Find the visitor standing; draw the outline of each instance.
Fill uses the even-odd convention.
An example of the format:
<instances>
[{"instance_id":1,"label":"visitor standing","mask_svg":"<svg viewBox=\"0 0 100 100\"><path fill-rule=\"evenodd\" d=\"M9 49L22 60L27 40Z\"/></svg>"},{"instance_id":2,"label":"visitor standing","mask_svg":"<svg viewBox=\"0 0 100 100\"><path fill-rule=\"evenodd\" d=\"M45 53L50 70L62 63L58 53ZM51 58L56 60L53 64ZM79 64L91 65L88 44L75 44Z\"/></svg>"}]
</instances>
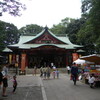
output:
<instances>
[{"instance_id":1,"label":"visitor standing","mask_svg":"<svg viewBox=\"0 0 100 100\"><path fill-rule=\"evenodd\" d=\"M35 64L34 69L33 75L35 75L36 77L37 71L37 66Z\"/></svg>"},{"instance_id":2,"label":"visitor standing","mask_svg":"<svg viewBox=\"0 0 100 100\"><path fill-rule=\"evenodd\" d=\"M70 71L71 69L69 65L67 67L67 73L70 74Z\"/></svg>"},{"instance_id":3,"label":"visitor standing","mask_svg":"<svg viewBox=\"0 0 100 100\"><path fill-rule=\"evenodd\" d=\"M73 63L72 67L71 68L71 73L72 79L74 83L75 86L76 84L76 82L78 78L78 68L76 64L77 63Z\"/></svg>"},{"instance_id":4,"label":"visitor standing","mask_svg":"<svg viewBox=\"0 0 100 100\"><path fill-rule=\"evenodd\" d=\"M47 76L46 70L47 72L47 68L45 66L43 69L43 76L45 80Z\"/></svg>"},{"instance_id":5,"label":"visitor standing","mask_svg":"<svg viewBox=\"0 0 100 100\"><path fill-rule=\"evenodd\" d=\"M58 79L59 77L59 71L57 67L56 71L56 75Z\"/></svg>"},{"instance_id":6,"label":"visitor standing","mask_svg":"<svg viewBox=\"0 0 100 100\"><path fill-rule=\"evenodd\" d=\"M8 86L8 65L5 65L3 68L2 75L3 73L3 91L2 95L3 97L7 97L6 93L6 89Z\"/></svg>"},{"instance_id":7,"label":"visitor standing","mask_svg":"<svg viewBox=\"0 0 100 100\"><path fill-rule=\"evenodd\" d=\"M12 93L15 93L17 87L17 83L16 76L17 75L13 76L13 89Z\"/></svg>"},{"instance_id":8,"label":"visitor standing","mask_svg":"<svg viewBox=\"0 0 100 100\"><path fill-rule=\"evenodd\" d=\"M48 80L50 77L51 69L48 65L47 67L47 71L46 69L47 77Z\"/></svg>"},{"instance_id":9,"label":"visitor standing","mask_svg":"<svg viewBox=\"0 0 100 100\"><path fill-rule=\"evenodd\" d=\"M56 69L57 71L56 66L53 66L53 71L52 73L53 75L54 80L56 76Z\"/></svg>"},{"instance_id":10,"label":"visitor standing","mask_svg":"<svg viewBox=\"0 0 100 100\"><path fill-rule=\"evenodd\" d=\"M40 77L44 76L43 75L43 67L41 67L40 70Z\"/></svg>"}]
</instances>

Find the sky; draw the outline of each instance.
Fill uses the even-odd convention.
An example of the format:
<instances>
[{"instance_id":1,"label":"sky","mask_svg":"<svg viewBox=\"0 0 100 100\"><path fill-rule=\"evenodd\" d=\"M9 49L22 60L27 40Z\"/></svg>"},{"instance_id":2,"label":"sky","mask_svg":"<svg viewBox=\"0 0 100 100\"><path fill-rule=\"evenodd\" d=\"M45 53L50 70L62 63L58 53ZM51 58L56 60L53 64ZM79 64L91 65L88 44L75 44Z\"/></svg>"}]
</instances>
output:
<instances>
[{"instance_id":1,"label":"sky","mask_svg":"<svg viewBox=\"0 0 100 100\"><path fill-rule=\"evenodd\" d=\"M24 26L31 24L36 24L44 27L47 26L50 28L55 24L56 25L60 23L62 19L63 19L67 17L72 18L76 18L76 19L81 17L81 0L22 0L20 1L24 3L24 5L25 3L27 8L26 10L21 12L22 14L19 18L18 16L16 17L12 16L6 13L1 17L0 16L0 20L10 23L12 23L16 26L17 26L18 29Z\"/></svg>"}]
</instances>

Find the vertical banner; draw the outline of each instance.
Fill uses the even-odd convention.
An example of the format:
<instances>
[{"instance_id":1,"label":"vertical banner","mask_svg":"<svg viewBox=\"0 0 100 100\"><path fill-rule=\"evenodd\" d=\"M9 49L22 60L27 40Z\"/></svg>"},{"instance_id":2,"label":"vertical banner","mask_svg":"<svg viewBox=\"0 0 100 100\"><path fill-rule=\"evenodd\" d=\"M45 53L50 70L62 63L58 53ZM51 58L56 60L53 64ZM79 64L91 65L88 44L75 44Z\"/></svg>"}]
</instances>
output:
<instances>
[{"instance_id":1,"label":"vertical banner","mask_svg":"<svg viewBox=\"0 0 100 100\"><path fill-rule=\"evenodd\" d=\"M26 67L26 54L22 54L21 57L21 71L24 71Z\"/></svg>"},{"instance_id":2,"label":"vertical banner","mask_svg":"<svg viewBox=\"0 0 100 100\"><path fill-rule=\"evenodd\" d=\"M12 62L12 56L13 55L9 54L9 64L13 63Z\"/></svg>"},{"instance_id":3,"label":"vertical banner","mask_svg":"<svg viewBox=\"0 0 100 100\"><path fill-rule=\"evenodd\" d=\"M77 60L79 57L77 53L73 53L72 55L73 57L73 61Z\"/></svg>"},{"instance_id":4,"label":"vertical banner","mask_svg":"<svg viewBox=\"0 0 100 100\"><path fill-rule=\"evenodd\" d=\"M13 59L12 63L15 64L16 59L16 55L14 53L13 55Z\"/></svg>"}]
</instances>

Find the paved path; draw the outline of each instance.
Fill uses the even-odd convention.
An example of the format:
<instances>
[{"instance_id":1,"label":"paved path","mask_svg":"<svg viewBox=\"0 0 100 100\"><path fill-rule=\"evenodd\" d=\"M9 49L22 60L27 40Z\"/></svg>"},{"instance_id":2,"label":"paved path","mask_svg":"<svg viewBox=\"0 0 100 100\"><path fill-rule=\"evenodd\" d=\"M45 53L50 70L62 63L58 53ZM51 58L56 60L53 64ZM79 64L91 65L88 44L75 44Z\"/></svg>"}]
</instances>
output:
<instances>
[{"instance_id":1,"label":"paved path","mask_svg":"<svg viewBox=\"0 0 100 100\"><path fill-rule=\"evenodd\" d=\"M73 82L69 80L69 76L65 74L61 74L59 79L54 79L52 78L48 80L41 79L38 74L38 76L27 75L25 76L21 75L23 76L17 76L18 83L18 87L15 94L14 94L11 92L13 88L12 87L12 82L10 78L9 82L9 88L8 86L7 91L8 97L5 98L0 95L0 100L100 100L100 88L92 89L87 85L83 83L79 82L77 82L77 86L73 85ZM1 89L0 91L1 93Z\"/></svg>"},{"instance_id":2,"label":"paved path","mask_svg":"<svg viewBox=\"0 0 100 100\"><path fill-rule=\"evenodd\" d=\"M72 84L74 83L73 82L69 80L69 76L65 74L61 74L60 78L59 79L43 80L43 82L45 89L47 97L48 100L100 100L100 88L92 89L87 85L83 83L79 82L78 81L76 86Z\"/></svg>"},{"instance_id":3,"label":"paved path","mask_svg":"<svg viewBox=\"0 0 100 100\"><path fill-rule=\"evenodd\" d=\"M42 82L40 77L38 76L29 75L25 76L27 75L23 75L21 76L17 76L18 86L16 91L17 92L13 94L12 91L13 90L12 83L12 79L10 79L8 83L9 84L9 88L8 86L7 91L8 97L2 97L0 94L0 100L43 100L43 96L42 93L43 89L40 87L44 87L41 85L44 85L40 82Z\"/></svg>"}]
</instances>

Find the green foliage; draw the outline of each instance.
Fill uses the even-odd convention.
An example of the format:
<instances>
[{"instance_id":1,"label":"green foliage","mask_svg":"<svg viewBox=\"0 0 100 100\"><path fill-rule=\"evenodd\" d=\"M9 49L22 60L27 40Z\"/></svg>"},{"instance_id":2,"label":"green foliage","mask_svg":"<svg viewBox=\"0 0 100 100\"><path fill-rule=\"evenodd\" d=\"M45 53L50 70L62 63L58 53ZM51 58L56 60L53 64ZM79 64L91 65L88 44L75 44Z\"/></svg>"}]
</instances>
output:
<instances>
[{"instance_id":1,"label":"green foliage","mask_svg":"<svg viewBox=\"0 0 100 100\"><path fill-rule=\"evenodd\" d=\"M27 26L20 28L22 29L19 29L20 34L37 34L42 31L43 27L40 26L35 24L30 24L32 25L25 25Z\"/></svg>"},{"instance_id":2,"label":"green foliage","mask_svg":"<svg viewBox=\"0 0 100 100\"><path fill-rule=\"evenodd\" d=\"M90 9L90 14L89 14L91 22L92 26L93 25L96 36L97 34L97 39L99 35L100 37L100 0L93 0L93 4L91 5L93 5L91 11Z\"/></svg>"},{"instance_id":3,"label":"green foliage","mask_svg":"<svg viewBox=\"0 0 100 100\"><path fill-rule=\"evenodd\" d=\"M65 34L66 27L60 24L56 25L52 25L54 26L50 29L54 34Z\"/></svg>"},{"instance_id":4,"label":"green foliage","mask_svg":"<svg viewBox=\"0 0 100 100\"><path fill-rule=\"evenodd\" d=\"M75 21L75 19L71 22L69 23L66 29L66 34L68 34L69 38L72 43L77 44L77 34L80 29L84 24L86 20L85 18L79 18L81 19L76 19Z\"/></svg>"},{"instance_id":5,"label":"green foliage","mask_svg":"<svg viewBox=\"0 0 100 100\"><path fill-rule=\"evenodd\" d=\"M86 48L88 53L100 53L100 48L99 50L100 46L100 0L83 0L82 5L83 9L82 9L84 14L88 13L87 21L86 21L85 25L81 28L77 34L78 42L79 43L83 44Z\"/></svg>"},{"instance_id":6,"label":"green foliage","mask_svg":"<svg viewBox=\"0 0 100 100\"><path fill-rule=\"evenodd\" d=\"M82 4L81 9L83 14L88 13L89 13L89 12L92 7L92 1L94 0L82 0Z\"/></svg>"},{"instance_id":7,"label":"green foliage","mask_svg":"<svg viewBox=\"0 0 100 100\"><path fill-rule=\"evenodd\" d=\"M11 15L16 16L20 16L21 15L20 11L23 9L26 9L25 5L20 2L17 0L4 0L0 1L0 15L1 17L3 13L7 12Z\"/></svg>"},{"instance_id":8,"label":"green foliage","mask_svg":"<svg viewBox=\"0 0 100 100\"><path fill-rule=\"evenodd\" d=\"M10 44L14 44L18 42L19 35L17 27L12 24L1 21L0 22L0 50L1 50L5 47Z\"/></svg>"},{"instance_id":9,"label":"green foliage","mask_svg":"<svg viewBox=\"0 0 100 100\"><path fill-rule=\"evenodd\" d=\"M54 26L50 29L54 34L65 34L66 32L66 27L67 27L69 23L74 21L74 19L66 17L67 18L62 19L60 23L56 25L52 25Z\"/></svg>"},{"instance_id":10,"label":"green foliage","mask_svg":"<svg viewBox=\"0 0 100 100\"><path fill-rule=\"evenodd\" d=\"M96 41L95 48L95 52L99 53L100 55L100 35Z\"/></svg>"}]
</instances>

